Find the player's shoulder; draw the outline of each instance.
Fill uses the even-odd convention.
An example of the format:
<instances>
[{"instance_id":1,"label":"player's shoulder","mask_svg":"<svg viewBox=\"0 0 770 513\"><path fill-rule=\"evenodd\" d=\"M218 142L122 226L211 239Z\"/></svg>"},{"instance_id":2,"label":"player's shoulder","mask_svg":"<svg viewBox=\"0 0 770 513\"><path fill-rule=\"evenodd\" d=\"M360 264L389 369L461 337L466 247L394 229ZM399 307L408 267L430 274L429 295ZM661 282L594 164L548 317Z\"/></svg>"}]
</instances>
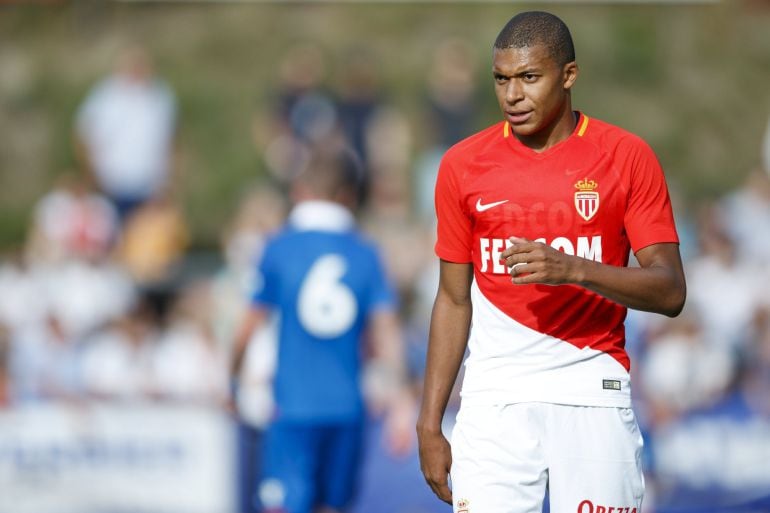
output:
<instances>
[{"instance_id":1,"label":"player's shoulder","mask_svg":"<svg viewBox=\"0 0 770 513\"><path fill-rule=\"evenodd\" d=\"M342 252L359 252L374 253L378 251L377 243L356 226L345 230L302 230L288 223L282 228L266 237L265 246L279 252L286 251L293 251L297 248L304 248L322 241L325 247L333 247Z\"/></svg>"},{"instance_id":2,"label":"player's shoulder","mask_svg":"<svg viewBox=\"0 0 770 513\"><path fill-rule=\"evenodd\" d=\"M502 143L504 139L505 122L501 121L490 126L463 139L452 146L444 153L444 160L448 162L461 161L472 158L480 152L485 150L491 146Z\"/></svg>"},{"instance_id":3,"label":"player's shoulder","mask_svg":"<svg viewBox=\"0 0 770 513\"><path fill-rule=\"evenodd\" d=\"M347 233L351 244L358 250L372 257L378 257L380 252L380 246L378 242L367 233L360 229L355 229Z\"/></svg>"},{"instance_id":4,"label":"player's shoulder","mask_svg":"<svg viewBox=\"0 0 770 513\"><path fill-rule=\"evenodd\" d=\"M652 152L650 145L640 136L626 129L619 126L600 119L587 116L583 114L585 121L585 128L584 139L605 151L629 153L643 153Z\"/></svg>"},{"instance_id":5,"label":"player's shoulder","mask_svg":"<svg viewBox=\"0 0 770 513\"><path fill-rule=\"evenodd\" d=\"M301 246L301 241L297 241L300 233L288 223L276 229L265 234L263 246L263 253L266 255L280 255L285 254L296 250L297 247Z\"/></svg>"}]
</instances>

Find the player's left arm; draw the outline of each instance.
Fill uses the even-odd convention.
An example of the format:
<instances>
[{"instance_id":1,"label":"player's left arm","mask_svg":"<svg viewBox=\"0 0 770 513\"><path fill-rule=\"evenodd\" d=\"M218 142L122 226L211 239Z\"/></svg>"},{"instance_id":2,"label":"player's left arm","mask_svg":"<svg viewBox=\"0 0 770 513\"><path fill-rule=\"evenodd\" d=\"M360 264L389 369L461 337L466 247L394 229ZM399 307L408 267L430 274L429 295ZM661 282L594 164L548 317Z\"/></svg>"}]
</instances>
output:
<instances>
[{"instance_id":1,"label":"player's left arm","mask_svg":"<svg viewBox=\"0 0 770 513\"><path fill-rule=\"evenodd\" d=\"M416 404L407 379L405 348L401 328L401 324L396 311L388 308L378 308L369 315L367 330L367 339L370 345L374 362L387 390L385 400L386 416L385 423L387 441L390 451L396 454L405 454L411 449L415 441L413 426L416 415Z\"/></svg>"},{"instance_id":2,"label":"player's left arm","mask_svg":"<svg viewBox=\"0 0 770 513\"><path fill-rule=\"evenodd\" d=\"M635 254L640 267L621 267L600 263L577 256L568 255L546 244L516 237L510 237L511 246L502 252L501 258L511 270L512 282L516 284L541 284L554 285L571 284L581 286L629 308L658 313L673 317L681 313L686 295L685 278L678 243L652 244L641 249Z\"/></svg>"},{"instance_id":3,"label":"player's left arm","mask_svg":"<svg viewBox=\"0 0 770 513\"><path fill-rule=\"evenodd\" d=\"M260 306L252 305L246 312L241 320L236 332L230 364L230 369L231 379L238 380L242 369L245 356L248 346L255 332L267 323L269 313L268 310Z\"/></svg>"}]
</instances>

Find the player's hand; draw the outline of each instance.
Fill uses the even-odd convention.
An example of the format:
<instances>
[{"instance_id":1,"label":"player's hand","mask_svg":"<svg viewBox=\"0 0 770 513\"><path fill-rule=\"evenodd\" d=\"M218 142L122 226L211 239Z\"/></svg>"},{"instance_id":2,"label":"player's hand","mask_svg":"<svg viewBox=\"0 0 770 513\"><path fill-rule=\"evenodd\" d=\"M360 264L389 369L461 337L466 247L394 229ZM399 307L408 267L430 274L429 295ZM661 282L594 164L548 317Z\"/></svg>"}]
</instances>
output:
<instances>
[{"instance_id":1,"label":"player's hand","mask_svg":"<svg viewBox=\"0 0 770 513\"><path fill-rule=\"evenodd\" d=\"M420 467L426 481L437 497L448 504L452 504L452 495L448 483L448 478L452 462L450 445L441 432L431 433L423 433L418 433Z\"/></svg>"},{"instance_id":2,"label":"player's hand","mask_svg":"<svg viewBox=\"0 0 770 513\"><path fill-rule=\"evenodd\" d=\"M538 284L557 285L575 282L576 257L568 255L544 243L532 241L518 237L508 237L512 245L501 252L501 260L510 270L511 279L513 284Z\"/></svg>"},{"instance_id":3,"label":"player's hand","mask_svg":"<svg viewBox=\"0 0 770 513\"><path fill-rule=\"evenodd\" d=\"M408 391L395 392L385 419L385 439L389 453L394 456L401 457L408 455L414 448L415 440L415 433L414 428L416 413L416 406L414 400Z\"/></svg>"}]
</instances>

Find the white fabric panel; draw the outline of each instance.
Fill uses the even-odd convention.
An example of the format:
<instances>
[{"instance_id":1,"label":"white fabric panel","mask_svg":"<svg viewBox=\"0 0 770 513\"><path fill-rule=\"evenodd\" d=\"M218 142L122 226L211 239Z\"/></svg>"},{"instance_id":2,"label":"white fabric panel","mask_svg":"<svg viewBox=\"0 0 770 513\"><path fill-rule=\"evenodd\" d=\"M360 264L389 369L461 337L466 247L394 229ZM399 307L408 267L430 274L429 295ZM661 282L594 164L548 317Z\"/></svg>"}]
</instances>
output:
<instances>
[{"instance_id":1,"label":"white fabric panel","mask_svg":"<svg viewBox=\"0 0 770 513\"><path fill-rule=\"evenodd\" d=\"M465 363L466 370L461 394L464 404L508 404L533 401L586 406L630 407L630 385L629 374L621 364L608 354L589 348L580 349L570 343L534 330L510 318L487 299L474 281L472 288L473 320L469 342L470 353ZM604 380L620 382L619 390L604 388Z\"/></svg>"}]
</instances>

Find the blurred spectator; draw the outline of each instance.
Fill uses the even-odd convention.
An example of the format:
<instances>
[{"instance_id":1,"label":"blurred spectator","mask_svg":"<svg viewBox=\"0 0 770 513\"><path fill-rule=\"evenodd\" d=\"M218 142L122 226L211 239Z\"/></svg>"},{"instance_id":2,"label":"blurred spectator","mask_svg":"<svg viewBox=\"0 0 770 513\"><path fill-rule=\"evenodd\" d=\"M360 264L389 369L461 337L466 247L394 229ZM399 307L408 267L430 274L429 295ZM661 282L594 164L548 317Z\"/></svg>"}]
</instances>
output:
<instances>
[{"instance_id":1,"label":"blurred spectator","mask_svg":"<svg viewBox=\"0 0 770 513\"><path fill-rule=\"evenodd\" d=\"M740 384L744 398L749 409L758 416L766 419L770 419L770 374L770 308L765 307L758 310L754 320L750 346L746 348L743 360L743 371Z\"/></svg>"},{"instance_id":2,"label":"blurred spectator","mask_svg":"<svg viewBox=\"0 0 770 513\"><path fill-rule=\"evenodd\" d=\"M380 174L385 180L397 173L406 177L409 171L413 147L413 133L407 116L399 109L392 107L382 107L369 122L369 128L366 134L366 144L370 170L375 179ZM407 193L404 197L404 206L409 208L409 196Z\"/></svg>"},{"instance_id":3,"label":"blurred spectator","mask_svg":"<svg viewBox=\"0 0 770 513\"><path fill-rule=\"evenodd\" d=\"M370 198L362 218L362 223L366 230L381 247L388 272L393 279L401 297L411 296L413 289L421 274L432 259L432 247L429 227L415 221L412 207L409 171L413 142L412 130L405 115L395 108L382 108L371 121L368 136L372 177Z\"/></svg>"},{"instance_id":4,"label":"blurred spectator","mask_svg":"<svg viewBox=\"0 0 770 513\"><path fill-rule=\"evenodd\" d=\"M108 258L104 257L93 260L69 260L56 265L37 268L33 270L44 287L44 297L49 310L63 325L66 331L76 338L83 337L129 311L136 301L136 286L124 269Z\"/></svg>"},{"instance_id":5,"label":"blurred spectator","mask_svg":"<svg viewBox=\"0 0 770 513\"><path fill-rule=\"evenodd\" d=\"M10 361L10 333L8 329L0 323L0 411L11 405L11 382L9 374Z\"/></svg>"},{"instance_id":6,"label":"blurred spectator","mask_svg":"<svg viewBox=\"0 0 770 513\"><path fill-rule=\"evenodd\" d=\"M458 142L473 132L478 113L476 94L476 60L473 48L468 41L460 38L447 38L435 46L428 74L427 91L428 95L427 100L429 107L429 130L435 134L435 145L443 148L447 148Z\"/></svg>"},{"instance_id":7,"label":"blurred spectator","mask_svg":"<svg viewBox=\"0 0 770 513\"><path fill-rule=\"evenodd\" d=\"M372 51L366 48L358 48L351 51L345 56L340 75L341 79L337 89L338 94L337 105L340 128L346 140L362 161L363 165L363 176L361 182L361 202L365 205L368 195L371 175L368 138L372 123L379 111L384 108L384 94L381 88L378 61Z\"/></svg>"},{"instance_id":8,"label":"blurred spectator","mask_svg":"<svg viewBox=\"0 0 770 513\"><path fill-rule=\"evenodd\" d=\"M647 405L647 419L655 429L661 428L690 411L714 404L727 392L734 379L737 356L724 346L708 343L699 318L686 310L679 318L665 321L659 333L651 340L642 364L639 380Z\"/></svg>"},{"instance_id":9,"label":"blurred spectator","mask_svg":"<svg viewBox=\"0 0 770 513\"><path fill-rule=\"evenodd\" d=\"M89 398L116 401L141 401L155 395L152 378L152 358L158 335L158 323L147 303L140 303L128 313L113 321L104 329L97 332L86 340L81 358L80 379L85 393Z\"/></svg>"},{"instance_id":10,"label":"blurred spectator","mask_svg":"<svg viewBox=\"0 0 770 513\"><path fill-rule=\"evenodd\" d=\"M228 380L225 354L217 350L211 327L211 300L209 284L203 281L185 286L172 307L167 325L160 336L152 356L152 367L154 388L153 392L160 398L188 404L205 404L219 406L224 405L228 392Z\"/></svg>"},{"instance_id":11,"label":"blurred spectator","mask_svg":"<svg viewBox=\"0 0 770 513\"><path fill-rule=\"evenodd\" d=\"M118 230L116 210L103 196L90 190L85 181L73 174L68 173L61 176L56 187L40 199L35 208L35 213L28 243L28 256L35 262L53 263L68 258L97 258L109 251L117 236Z\"/></svg>"},{"instance_id":12,"label":"blurred spectator","mask_svg":"<svg viewBox=\"0 0 770 513\"><path fill-rule=\"evenodd\" d=\"M0 325L3 325L12 333L27 326L43 323L48 311L48 304L47 285L42 278L42 274L27 263L20 251L9 253L0 264Z\"/></svg>"},{"instance_id":13,"label":"blurred spectator","mask_svg":"<svg viewBox=\"0 0 770 513\"><path fill-rule=\"evenodd\" d=\"M152 59L143 47L133 46L124 50L118 60L114 73L97 84L91 89L77 112L75 135L76 150L85 168L89 170L99 188L115 204L121 221L136 207L170 188L174 169L174 143L176 128L176 102L174 93L164 81L154 75Z\"/></svg>"},{"instance_id":14,"label":"blurred spectator","mask_svg":"<svg viewBox=\"0 0 770 513\"><path fill-rule=\"evenodd\" d=\"M79 385L78 350L78 341L55 314L49 314L44 323L28 325L15 334L11 348L10 371L12 382L12 392L14 401L21 403L36 401L71 400L77 399L81 391Z\"/></svg>"},{"instance_id":15,"label":"blurred spectator","mask_svg":"<svg viewBox=\"0 0 770 513\"><path fill-rule=\"evenodd\" d=\"M337 127L337 113L333 100L323 85L326 72L326 58L317 44L307 43L291 47L285 55L280 70L281 88L278 92L278 104L277 121L285 126L291 134L306 143L315 144L330 137Z\"/></svg>"},{"instance_id":16,"label":"blurred spectator","mask_svg":"<svg viewBox=\"0 0 770 513\"><path fill-rule=\"evenodd\" d=\"M700 212L698 231L700 254L687 265L688 285L688 303L696 312L703 327L704 336L708 337L709 342L737 351L746 344L751 321L758 304L759 291L764 285L757 281L758 271L757 266L750 261L740 258L744 248L735 244L733 231L728 231L726 227L736 225L727 223L725 215L718 204L709 204L702 207Z\"/></svg>"},{"instance_id":17,"label":"blurred spectator","mask_svg":"<svg viewBox=\"0 0 770 513\"><path fill-rule=\"evenodd\" d=\"M280 84L272 103L278 107L270 116L266 126L262 126L262 119L256 124L255 131L258 147L263 151L266 164L269 171L281 184L286 185L307 164L308 146L336 137L340 137L336 105L323 84L326 72L325 57L317 44L296 44L288 49L281 62L279 72Z\"/></svg>"},{"instance_id":18,"label":"blurred spectator","mask_svg":"<svg viewBox=\"0 0 770 513\"><path fill-rule=\"evenodd\" d=\"M737 189L726 195L720 202L724 210L724 221L725 227L729 227L730 235L740 250L739 259L760 262L770 261L770 171L766 172L757 168L748 174L744 183Z\"/></svg>"},{"instance_id":19,"label":"blurred spectator","mask_svg":"<svg viewBox=\"0 0 770 513\"><path fill-rule=\"evenodd\" d=\"M174 266L182 260L188 243L188 229L181 209L171 197L165 194L150 198L142 205L135 209L126 221L117 251L117 260L126 268L137 284L144 287L159 284L170 278Z\"/></svg>"},{"instance_id":20,"label":"blurred spectator","mask_svg":"<svg viewBox=\"0 0 770 513\"><path fill-rule=\"evenodd\" d=\"M432 57L426 85L426 103L428 107L426 114L426 129L421 132L428 139L422 142L423 148L415 161L413 186L415 190L414 196L417 213L427 222L434 220L433 193L441 157L448 148L473 132L479 112L476 95L477 82L475 77L477 64L472 47L467 40L456 38L447 38L436 45Z\"/></svg>"},{"instance_id":21,"label":"blurred spectator","mask_svg":"<svg viewBox=\"0 0 770 513\"><path fill-rule=\"evenodd\" d=\"M362 220L367 232L382 248L386 266L396 285L400 294L409 294L429 263L432 253L429 228L414 221L407 202L408 192L407 177L394 173L390 175L379 174L373 184L371 201L367 213ZM410 248L406 252L403 248Z\"/></svg>"}]
</instances>

